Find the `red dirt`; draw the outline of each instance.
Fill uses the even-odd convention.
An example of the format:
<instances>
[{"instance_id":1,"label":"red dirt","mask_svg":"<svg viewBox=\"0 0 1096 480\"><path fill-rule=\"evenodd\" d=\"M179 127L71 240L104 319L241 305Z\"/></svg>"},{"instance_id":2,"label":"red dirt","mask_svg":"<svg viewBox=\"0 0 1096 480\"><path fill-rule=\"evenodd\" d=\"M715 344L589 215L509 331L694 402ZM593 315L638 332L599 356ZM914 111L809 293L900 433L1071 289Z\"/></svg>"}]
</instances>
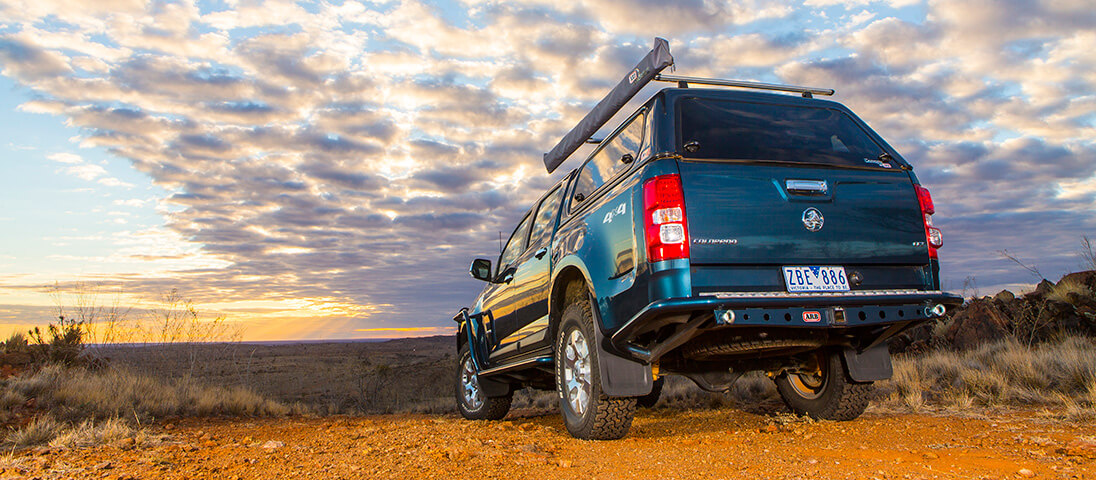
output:
<instances>
[{"instance_id":1,"label":"red dirt","mask_svg":"<svg viewBox=\"0 0 1096 480\"><path fill-rule=\"evenodd\" d=\"M809 422L788 417L762 416L729 409L688 411L668 410L640 410L628 438L618 441L592 442L576 440L567 435L557 414L511 418L497 422L472 422L449 416L408 415L240 420L194 419L151 429L147 439L79 449L35 449L19 452L1 462L0 478L213 478L268 479L292 477L335 478L719 478L851 478L855 479L1006 478L1067 478L1096 479L1095 422L1068 422L1047 419L1034 412L1015 412L975 418L913 414L869 413L852 422Z\"/></svg>"}]
</instances>

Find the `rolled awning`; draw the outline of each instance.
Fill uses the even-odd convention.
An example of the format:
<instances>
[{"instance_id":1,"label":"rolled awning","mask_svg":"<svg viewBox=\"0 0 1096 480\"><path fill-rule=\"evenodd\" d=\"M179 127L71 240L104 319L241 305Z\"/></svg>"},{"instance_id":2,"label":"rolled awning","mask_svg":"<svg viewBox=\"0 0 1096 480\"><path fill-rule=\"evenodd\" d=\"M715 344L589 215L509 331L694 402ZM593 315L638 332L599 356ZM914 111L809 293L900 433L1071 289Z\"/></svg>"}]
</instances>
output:
<instances>
[{"instance_id":1,"label":"rolled awning","mask_svg":"<svg viewBox=\"0 0 1096 480\"><path fill-rule=\"evenodd\" d=\"M655 37L653 49L574 127L569 131L553 149L544 155L544 161L547 171L551 173L582 145L620 110L630 100L662 70L673 64L673 59L669 52L669 46L666 39Z\"/></svg>"}]
</instances>

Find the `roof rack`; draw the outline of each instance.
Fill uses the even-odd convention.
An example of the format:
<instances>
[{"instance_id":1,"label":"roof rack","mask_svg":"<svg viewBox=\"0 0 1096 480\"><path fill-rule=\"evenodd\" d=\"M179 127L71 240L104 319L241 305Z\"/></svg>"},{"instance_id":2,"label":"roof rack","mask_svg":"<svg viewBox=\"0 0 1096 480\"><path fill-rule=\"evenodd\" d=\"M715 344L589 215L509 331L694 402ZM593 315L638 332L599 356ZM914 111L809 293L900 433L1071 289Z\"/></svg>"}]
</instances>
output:
<instances>
[{"instance_id":1,"label":"roof rack","mask_svg":"<svg viewBox=\"0 0 1096 480\"><path fill-rule=\"evenodd\" d=\"M722 86L768 90L789 92L802 94L803 97L810 98L814 95L822 95L829 96L834 95L835 90L819 88L745 81L719 79L696 77L656 74L653 79L655 81L670 82L674 82L678 83L679 87L687 88L689 83Z\"/></svg>"},{"instance_id":2,"label":"roof rack","mask_svg":"<svg viewBox=\"0 0 1096 480\"><path fill-rule=\"evenodd\" d=\"M552 172L580 147L587 143L601 143L591 137L646 85L652 81L677 82L679 87L687 88L689 83L781 91L798 93L810 99L814 94L830 96L836 92L832 89L828 89L754 82L669 75L662 75L660 71L675 64L670 54L668 42L664 39L656 37L651 51L576 125L544 156L543 160L548 173Z\"/></svg>"}]
</instances>

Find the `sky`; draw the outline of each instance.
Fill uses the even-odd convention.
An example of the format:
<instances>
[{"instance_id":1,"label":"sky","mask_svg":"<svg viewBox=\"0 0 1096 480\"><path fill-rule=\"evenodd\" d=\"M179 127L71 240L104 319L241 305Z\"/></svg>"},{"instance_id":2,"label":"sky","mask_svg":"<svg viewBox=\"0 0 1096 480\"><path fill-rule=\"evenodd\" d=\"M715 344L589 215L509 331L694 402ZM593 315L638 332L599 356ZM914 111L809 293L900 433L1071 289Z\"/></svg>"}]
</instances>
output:
<instances>
[{"instance_id":1,"label":"sky","mask_svg":"<svg viewBox=\"0 0 1096 480\"><path fill-rule=\"evenodd\" d=\"M1027 288L1040 277L1000 254L1004 250L1052 281L1081 267L1081 238L1096 236L1096 12L1090 1L882 0L780 2L693 0L328 1L0 0L0 335L49 321L56 307L48 286L91 285L106 297L143 309L174 288L209 315L223 315L250 340L364 338L451 333L451 316L484 286L466 273L471 258L497 256L499 230L507 236L523 213L546 188L581 161L577 153L553 176L544 172L542 157L651 47L654 35L669 39L678 74L828 87L906 157L934 198L945 245L941 252L943 287L969 295Z\"/></svg>"}]
</instances>

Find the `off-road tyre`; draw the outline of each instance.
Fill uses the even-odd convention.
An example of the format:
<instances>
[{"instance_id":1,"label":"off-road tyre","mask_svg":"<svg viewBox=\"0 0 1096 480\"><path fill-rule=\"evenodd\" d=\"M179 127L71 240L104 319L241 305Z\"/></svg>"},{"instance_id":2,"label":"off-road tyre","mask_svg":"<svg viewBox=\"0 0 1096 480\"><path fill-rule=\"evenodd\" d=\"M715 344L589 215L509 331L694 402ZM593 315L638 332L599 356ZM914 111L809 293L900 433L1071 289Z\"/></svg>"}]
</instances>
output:
<instances>
[{"instance_id":1,"label":"off-road tyre","mask_svg":"<svg viewBox=\"0 0 1096 480\"><path fill-rule=\"evenodd\" d=\"M574 437L585 440L610 440L622 438L628 433L636 410L636 397L620 398L609 397L602 392L595 333L589 295L573 295L570 285L567 293L570 301L562 313L557 335L554 345L555 359L555 372L557 391L560 401L560 407L567 430ZM565 351L568 339L576 329L586 340L589 371L589 393L584 411L577 412L572 408L565 385L564 373L566 358Z\"/></svg>"},{"instance_id":2,"label":"off-road tyre","mask_svg":"<svg viewBox=\"0 0 1096 480\"><path fill-rule=\"evenodd\" d=\"M466 344L459 349L456 372L454 379L454 391L457 407L463 417L470 420L498 420L504 418L510 409L512 398L512 392L500 397L487 397L480 389L481 402L477 405L471 404L466 400L464 380L466 362L470 360L470 347ZM478 376L476 380L478 388Z\"/></svg>"},{"instance_id":3,"label":"off-road tyre","mask_svg":"<svg viewBox=\"0 0 1096 480\"><path fill-rule=\"evenodd\" d=\"M664 383L664 376L654 381L652 385L652 391L644 396L637 397L637 406L643 408L651 408L658 404Z\"/></svg>"},{"instance_id":4,"label":"off-road tyre","mask_svg":"<svg viewBox=\"0 0 1096 480\"><path fill-rule=\"evenodd\" d=\"M849 377L839 352L819 352L819 363L821 374L817 376L803 376L799 374L790 374L786 372L774 378L778 392L788 408L798 415L805 415L815 419L820 419L844 421L855 419L863 413L868 404L874 388L872 382L862 383L853 382Z\"/></svg>"}]
</instances>

